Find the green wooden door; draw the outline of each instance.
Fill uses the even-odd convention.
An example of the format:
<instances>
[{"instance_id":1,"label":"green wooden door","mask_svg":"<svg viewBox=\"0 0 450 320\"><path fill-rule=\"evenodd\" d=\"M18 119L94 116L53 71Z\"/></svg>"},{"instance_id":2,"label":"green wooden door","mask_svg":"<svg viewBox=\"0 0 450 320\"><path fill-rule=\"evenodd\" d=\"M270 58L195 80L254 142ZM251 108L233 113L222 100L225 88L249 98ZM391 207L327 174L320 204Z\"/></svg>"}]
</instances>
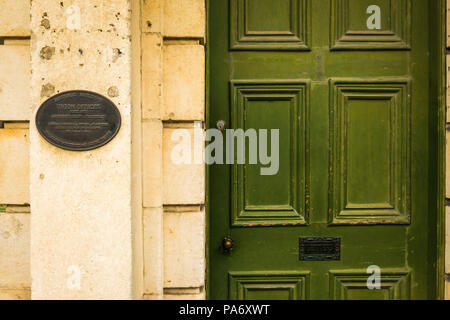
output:
<instances>
[{"instance_id":1,"label":"green wooden door","mask_svg":"<svg viewBox=\"0 0 450 320\"><path fill-rule=\"evenodd\" d=\"M210 0L209 23L210 127L215 127L217 121L224 120L228 129L279 129L279 169L276 175L261 175L262 164L215 164L209 167L209 264L208 289L210 299L435 299L436 255L434 212L429 212L431 207L429 161L430 98L429 85L430 81L428 0ZM227 235L234 240L232 251L222 250L222 241ZM380 283L376 282L377 267L381 270ZM372 275L370 282L376 289L368 289L367 280ZM300 241L303 252L300 260Z\"/></svg>"}]
</instances>

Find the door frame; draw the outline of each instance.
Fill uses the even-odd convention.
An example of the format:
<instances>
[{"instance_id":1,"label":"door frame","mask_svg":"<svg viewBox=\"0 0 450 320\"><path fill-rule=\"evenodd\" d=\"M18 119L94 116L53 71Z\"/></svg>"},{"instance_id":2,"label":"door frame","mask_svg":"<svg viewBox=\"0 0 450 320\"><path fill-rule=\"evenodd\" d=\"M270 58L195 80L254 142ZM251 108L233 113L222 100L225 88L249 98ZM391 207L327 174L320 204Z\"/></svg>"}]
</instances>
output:
<instances>
[{"instance_id":1,"label":"door frame","mask_svg":"<svg viewBox=\"0 0 450 320\"><path fill-rule=\"evenodd\" d=\"M430 47L430 60L437 62L430 66L430 78L436 80L430 82L431 89L430 105L437 105L430 112L430 143L434 152L430 152L430 169L437 178L436 184L430 187L430 199L435 198L435 202L430 204L430 211L435 211L436 239L430 239L430 244L435 244L437 248L436 275L436 297L441 300L445 299L445 240L446 232L445 209L446 148L446 51L447 37L446 33L447 25L447 7L446 0L429 1L430 29L429 37ZM206 166L206 277L205 281L206 299L209 299L211 290L210 285L210 222L211 213L210 198L210 166ZM210 2L215 0L205 0L206 8L206 89L205 93L206 109L206 129L210 128L212 121L210 117L210 45ZM434 162L435 167L431 166Z\"/></svg>"}]
</instances>

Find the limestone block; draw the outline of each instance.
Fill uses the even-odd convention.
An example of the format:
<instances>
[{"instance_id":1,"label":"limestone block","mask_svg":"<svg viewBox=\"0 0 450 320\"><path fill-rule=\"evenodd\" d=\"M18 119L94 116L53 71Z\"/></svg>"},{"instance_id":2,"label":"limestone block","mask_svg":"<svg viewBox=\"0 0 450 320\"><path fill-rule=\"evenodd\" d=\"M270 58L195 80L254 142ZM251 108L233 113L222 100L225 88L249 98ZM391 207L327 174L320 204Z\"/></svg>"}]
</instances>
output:
<instances>
[{"instance_id":1,"label":"limestone block","mask_svg":"<svg viewBox=\"0 0 450 320\"><path fill-rule=\"evenodd\" d=\"M203 38L205 37L206 13L204 0L166 0L164 3L164 14L163 18L164 24L164 36L169 37L180 37Z\"/></svg>"},{"instance_id":2,"label":"limestone block","mask_svg":"<svg viewBox=\"0 0 450 320\"><path fill-rule=\"evenodd\" d=\"M161 296L163 292L163 212L162 208L156 208L154 209L144 209L144 216L143 220L144 224L144 295Z\"/></svg>"},{"instance_id":3,"label":"limestone block","mask_svg":"<svg viewBox=\"0 0 450 320\"><path fill-rule=\"evenodd\" d=\"M446 222L446 232L445 251L445 272L448 274L450 274L450 207L446 207L446 218L445 216Z\"/></svg>"},{"instance_id":4,"label":"limestone block","mask_svg":"<svg viewBox=\"0 0 450 320\"><path fill-rule=\"evenodd\" d=\"M204 155L204 131L200 128L189 128L165 127L163 131L163 186L164 191L163 202L166 205L172 205L203 204L205 201L205 166L203 161Z\"/></svg>"},{"instance_id":5,"label":"limestone block","mask_svg":"<svg viewBox=\"0 0 450 320\"><path fill-rule=\"evenodd\" d=\"M446 300L450 300L450 280L447 279L446 284L446 291L445 298Z\"/></svg>"},{"instance_id":6,"label":"limestone block","mask_svg":"<svg viewBox=\"0 0 450 320\"><path fill-rule=\"evenodd\" d=\"M12 40L10 45L0 45L0 120L29 120L31 112L30 90L31 80L30 51L29 42L21 43L15 46ZM3 12L3 7L0 11Z\"/></svg>"},{"instance_id":7,"label":"limestone block","mask_svg":"<svg viewBox=\"0 0 450 320\"><path fill-rule=\"evenodd\" d=\"M165 294L164 296L164 300L205 300L205 293L201 292L203 293L193 294Z\"/></svg>"},{"instance_id":8,"label":"limestone block","mask_svg":"<svg viewBox=\"0 0 450 320\"><path fill-rule=\"evenodd\" d=\"M204 292L204 287L192 287L187 288L165 288L164 291L164 299L167 300L204 300L206 297L205 290Z\"/></svg>"},{"instance_id":9,"label":"limestone block","mask_svg":"<svg viewBox=\"0 0 450 320\"><path fill-rule=\"evenodd\" d=\"M0 300L30 300L31 298L31 291L28 287L28 289L18 289L0 288Z\"/></svg>"},{"instance_id":10,"label":"limestone block","mask_svg":"<svg viewBox=\"0 0 450 320\"><path fill-rule=\"evenodd\" d=\"M204 286L205 270L205 217L204 212L164 212L164 288L185 288L200 287Z\"/></svg>"},{"instance_id":11,"label":"limestone block","mask_svg":"<svg viewBox=\"0 0 450 320\"><path fill-rule=\"evenodd\" d=\"M143 300L151 301L152 300L163 300L163 295L161 294L143 294L142 299Z\"/></svg>"},{"instance_id":12,"label":"limestone block","mask_svg":"<svg viewBox=\"0 0 450 320\"><path fill-rule=\"evenodd\" d=\"M163 120L204 120L205 98L205 54L204 47L200 45L166 45L163 49L163 97L164 107Z\"/></svg>"},{"instance_id":13,"label":"limestone block","mask_svg":"<svg viewBox=\"0 0 450 320\"><path fill-rule=\"evenodd\" d=\"M30 36L30 0L1 0L0 17L0 37L23 37Z\"/></svg>"},{"instance_id":14,"label":"limestone block","mask_svg":"<svg viewBox=\"0 0 450 320\"><path fill-rule=\"evenodd\" d=\"M447 55L447 69L446 67L447 73L447 107L446 122L449 123L450 123L450 55Z\"/></svg>"},{"instance_id":15,"label":"limestone block","mask_svg":"<svg viewBox=\"0 0 450 320\"><path fill-rule=\"evenodd\" d=\"M143 105L142 115L143 119L161 119L162 89L162 39L160 34L143 34L142 37L142 107Z\"/></svg>"},{"instance_id":16,"label":"limestone block","mask_svg":"<svg viewBox=\"0 0 450 320\"><path fill-rule=\"evenodd\" d=\"M0 297L3 296L1 292L5 289L13 289L20 290L31 287L30 272L30 214L5 214L0 213Z\"/></svg>"},{"instance_id":17,"label":"limestone block","mask_svg":"<svg viewBox=\"0 0 450 320\"><path fill-rule=\"evenodd\" d=\"M450 47L450 0L447 0L447 47Z\"/></svg>"},{"instance_id":18,"label":"limestone block","mask_svg":"<svg viewBox=\"0 0 450 320\"><path fill-rule=\"evenodd\" d=\"M450 131L447 130L446 133L446 198L450 198Z\"/></svg>"},{"instance_id":19,"label":"limestone block","mask_svg":"<svg viewBox=\"0 0 450 320\"><path fill-rule=\"evenodd\" d=\"M143 145L143 203L144 207L161 207L163 203L163 162L162 147L163 129L162 122L157 120L152 121L145 121L142 125L143 139L142 137Z\"/></svg>"},{"instance_id":20,"label":"limestone block","mask_svg":"<svg viewBox=\"0 0 450 320\"><path fill-rule=\"evenodd\" d=\"M0 166L1 170L0 181L0 204L26 204L30 203L29 186L29 146L29 129L25 128L5 128L0 130Z\"/></svg>"},{"instance_id":21,"label":"limestone block","mask_svg":"<svg viewBox=\"0 0 450 320\"><path fill-rule=\"evenodd\" d=\"M142 0L141 4L142 16L141 22L142 24L142 31L146 33L148 32L157 33L162 33L162 25L163 3L166 0Z\"/></svg>"}]
</instances>

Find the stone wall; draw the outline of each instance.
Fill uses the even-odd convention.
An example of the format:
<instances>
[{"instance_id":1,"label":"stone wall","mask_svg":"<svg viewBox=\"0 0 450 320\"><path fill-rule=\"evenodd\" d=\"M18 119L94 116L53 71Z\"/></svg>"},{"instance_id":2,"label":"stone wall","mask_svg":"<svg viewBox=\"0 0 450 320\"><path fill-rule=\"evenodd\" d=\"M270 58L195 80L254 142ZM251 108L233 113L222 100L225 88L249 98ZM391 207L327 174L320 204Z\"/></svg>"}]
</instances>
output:
<instances>
[{"instance_id":1,"label":"stone wall","mask_svg":"<svg viewBox=\"0 0 450 320\"><path fill-rule=\"evenodd\" d=\"M172 134L179 129L185 129L193 136L194 129L203 133L202 125L193 121L200 121L203 125L205 115L205 27L206 17L204 0L141 0L142 17L141 21L142 35L142 72L143 192L144 222L144 299L205 299L205 168L203 164L175 165L171 159L171 154L176 141L172 141ZM196 144L192 141L192 149Z\"/></svg>"},{"instance_id":2,"label":"stone wall","mask_svg":"<svg viewBox=\"0 0 450 320\"><path fill-rule=\"evenodd\" d=\"M30 0L5 0L1 2L0 17L0 299L29 299L31 282L30 275L30 219L29 168L29 124L31 109L29 88L30 86Z\"/></svg>"},{"instance_id":3,"label":"stone wall","mask_svg":"<svg viewBox=\"0 0 450 320\"><path fill-rule=\"evenodd\" d=\"M138 0L133 13L139 11L141 24L133 32L140 35L141 57L140 81L143 90L135 98L130 93L131 53L130 40L130 0L113 0L106 5L100 1L84 1L44 2L24 0L4 0L0 14L0 119L1 123L0 136L2 174L0 178L0 253L0 298L30 299L30 232L32 232L33 298L130 298L133 294L130 274L140 271L138 262L131 263L131 245L138 252L141 233L126 223L134 219L132 201L142 200L144 278L142 291L146 299L203 299L205 295L205 169L203 164L177 165L171 161L172 133L178 129L203 132L205 101L205 2L197 0ZM54 94L71 89L92 90L109 97L117 104L124 118L121 132L111 143L99 150L76 154L60 150L47 144L32 126L30 145L29 119L43 101ZM72 266L80 267L82 275L82 290L70 291L65 285ZM72 4L78 6L82 14L80 29L67 29L68 9ZM130 102L141 102L142 109L133 113L140 117L138 126L132 120ZM34 201L33 230L30 231L30 184ZM142 186L135 187L130 180L131 171L141 180ZM103 182L100 176L108 177L113 170L118 180ZM30 147L32 152L31 183L29 175ZM129 146L130 139L139 143L142 147ZM141 156L141 162L129 158L132 154ZM142 191L142 197L130 195L130 189L136 194ZM195 119L203 124L194 126ZM113 230L124 230L117 235ZM102 287L103 294L95 290ZM97 190L91 194L86 189Z\"/></svg>"}]
</instances>

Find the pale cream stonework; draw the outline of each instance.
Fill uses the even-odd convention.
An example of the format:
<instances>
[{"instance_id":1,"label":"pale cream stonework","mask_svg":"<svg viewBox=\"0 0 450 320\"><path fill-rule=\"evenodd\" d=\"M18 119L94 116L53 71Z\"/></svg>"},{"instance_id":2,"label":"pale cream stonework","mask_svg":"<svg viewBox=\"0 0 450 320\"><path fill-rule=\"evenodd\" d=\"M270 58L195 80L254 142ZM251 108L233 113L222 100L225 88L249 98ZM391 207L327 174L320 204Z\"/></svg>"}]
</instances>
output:
<instances>
[{"instance_id":1,"label":"pale cream stonework","mask_svg":"<svg viewBox=\"0 0 450 320\"><path fill-rule=\"evenodd\" d=\"M204 204L205 198L205 166L203 160L204 136L202 128L183 127L181 124L171 124L164 128L163 133L163 184L164 188L163 201L165 205L181 205ZM185 156L190 157L191 164L176 163L178 157L182 158ZM190 150L190 154L185 155L178 150ZM198 155L200 160L195 163L194 154ZM178 134L183 135L181 138Z\"/></svg>"},{"instance_id":2,"label":"pale cream stonework","mask_svg":"<svg viewBox=\"0 0 450 320\"><path fill-rule=\"evenodd\" d=\"M156 299L161 299L163 296L164 269L163 268L164 256L163 239L164 235L163 224L163 210L161 206L160 208L146 208L144 211L144 286L144 292L149 298Z\"/></svg>"},{"instance_id":3,"label":"pale cream stonework","mask_svg":"<svg viewBox=\"0 0 450 320\"><path fill-rule=\"evenodd\" d=\"M30 15L30 0L1 0L0 21L0 37L26 37L30 36L30 29L29 25Z\"/></svg>"},{"instance_id":4,"label":"pale cream stonework","mask_svg":"<svg viewBox=\"0 0 450 320\"><path fill-rule=\"evenodd\" d=\"M189 147L193 156L195 145L193 136L194 128L194 121L201 121L197 125L202 141L205 112L205 47L206 19L205 0L141 0L142 56L141 62L142 70L143 172L144 240L145 253L144 274L144 299L205 299L205 293L205 168L205 164L175 164L172 160L173 149L177 142L172 140L172 134L178 130L184 130L192 136Z\"/></svg>"},{"instance_id":5,"label":"pale cream stonework","mask_svg":"<svg viewBox=\"0 0 450 320\"><path fill-rule=\"evenodd\" d=\"M205 250L204 244L205 238L205 216L204 211L194 212L184 212L176 209L172 212L166 211L164 215L164 288L201 288L204 286L205 258L204 260Z\"/></svg>"},{"instance_id":6,"label":"pale cream stonework","mask_svg":"<svg viewBox=\"0 0 450 320\"><path fill-rule=\"evenodd\" d=\"M0 300L30 300L31 298L31 290L29 289L17 289L3 288L5 289L0 289Z\"/></svg>"},{"instance_id":7,"label":"pale cream stonework","mask_svg":"<svg viewBox=\"0 0 450 320\"><path fill-rule=\"evenodd\" d=\"M28 40L7 40L4 45L0 45L0 117L1 121L6 121L10 120L17 121L30 120L31 109L29 89L31 75L30 58L30 49ZM0 11L3 11L3 7ZM0 22L2 21L0 16Z\"/></svg>"},{"instance_id":8,"label":"pale cream stonework","mask_svg":"<svg viewBox=\"0 0 450 320\"><path fill-rule=\"evenodd\" d=\"M51 147L38 136L32 123L32 163L31 186L34 201L32 258L34 298L72 298L131 297L132 284L121 277L132 272L132 243L131 226L124 222L120 227L116 224L121 218L132 215L129 199L130 181L123 172L130 169L129 157L131 152L125 141L130 135L130 80L126 73L130 69L129 20L129 2L116 0L106 4L99 2L82 3L81 30L66 30L67 8L72 3L66 2L64 8L59 2L35 1L32 8L32 59L33 81L29 81L28 43L6 43L0 52L3 56L3 72L12 74L0 97L3 107L0 120L28 121L32 111L49 96L68 89L88 89L107 95L110 86L117 86L119 95L113 98L125 118L121 132L110 144L96 151L74 154ZM171 139L171 132L180 128L193 133L193 120L204 121L205 99L205 2L196 0L180 1L142 1L141 73L142 101L142 124L135 126L142 131L142 160L143 252L144 298L161 299L204 299L205 241L205 169L203 164L191 165L173 165L170 154L175 143ZM23 0L15 6L8 0L8 4L18 14L17 18L3 17L3 36L28 36L30 29L28 25L29 9L19 7L27 4ZM83 283L89 293L83 290L72 292L60 284L70 275L63 272L75 259L81 267ZM3 297L14 295L24 299L27 295L19 295L16 288L8 288ZM28 180L28 170L21 170L20 181L23 185ZM32 86L32 98L20 93ZM25 232L21 243L26 244L30 237ZM106 284L107 278L117 274L115 281ZM110 229L118 232L114 239L110 239ZM4 160L19 167L20 162L12 162L10 157ZM16 190L13 196L19 199L23 193ZM44 221L52 235L43 231ZM17 150L19 156L28 155L24 150ZM191 248L186 255L183 247L187 245ZM115 248L115 258L108 252ZM104 291L101 295L96 291L99 287ZM15 143L14 149L24 148ZM104 269L107 265L112 266L108 272ZM114 178L107 174L115 171ZM14 143L12 138L4 143Z\"/></svg>"},{"instance_id":9,"label":"pale cream stonework","mask_svg":"<svg viewBox=\"0 0 450 320\"><path fill-rule=\"evenodd\" d=\"M163 184L163 158L162 143L163 125L161 120L147 120L142 123L143 145L143 156L142 160L143 164L143 206L146 208L162 208L163 202L163 188L161 187Z\"/></svg>"},{"instance_id":10,"label":"pale cream stonework","mask_svg":"<svg viewBox=\"0 0 450 320\"><path fill-rule=\"evenodd\" d=\"M446 224L446 234L445 241L446 245L445 260L445 272L448 274L450 274L450 244L450 207L446 207L446 212L445 216Z\"/></svg>"},{"instance_id":11,"label":"pale cream stonework","mask_svg":"<svg viewBox=\"0 0 450 320\"><path fill-rule=\"evenodd\" d=\"M0 204L5 204L22 205L30 203L29 186L29 133L28 124L25 125L12 123L5 123L4 128L0 128L0 166L1 170L0 181Z\"/></svg>"},{"instance_id":12,"label":"pale cream stonework","mask_svg":"<svg viewBox=\"0 0 450 320\"><path fill-rule=\"evenodd\" d=\"M117 136L105 146L88 152L72 152L62 150L47 143L38 133L33 120L30 127L31 147L31 172L30 177L32 212L31 217L31 266L33 299L131 299L139 297L140 293L135 292L133 260L133 216L131 203L131 4L129 0L92 0L76 2L81 12L80 26L67 24L71 15L66 11L71 2L65 1L33 1L31 9L31 63L33 72L31 86L32 109L34 113L46 97L41 94L44 86L51 85L56 93L68 90L79 89L94 91L107 96L110 87L117 87L117 95L110 97L120 111L122 118L122 126Z\"/></svg>"},{"instance_id":13,"label":"pale cream stonework","mask_svg":"<svg viewBox=\"0 0 450 320\"><path fill-rule=\"evenodd\" d=\"M30 299L31 295L30 258L30 232L29 183L29 122L31 112L30 97L30 80L31 76L30 59L30 41L26 37L30 37L30 0L2 0L0 14L0 37L3 41L0 45L0 121L15 121L13 122L4 122L0 129L0 278L0 300L7 299L17 300Z\"/></svg>"},{"instance_id":14,"label":"pale cream stonework","mask_svg":"<svg viewBox=\"0 0 450 320\"><path fill-rule=\"evenodd\" d=\"M199 37L204 38L206 33L206 28L205 24L206 20L206 12L205 5L206 1L202 0L165 0L164 7L164 15L163 19L164 23L164 35L168 37L177 38L190 38Z\"/></svg>"},{"instance_id":15,"label":"pale cream stonework","mask_svg":"<svg viewBox=\"0 0 450 320\"><path fill-rule=\"evenodd\" d=\"M446 300L450 300L450 279L447 279L446 284L446 293L445 298Z\"/></svg>"},{"instance_id":16,"label":"pale cream stonework","mask_svg":"<svg viewBox=\"0 0 450 320\"><path fill-rule=\"evenodd\" d=\"M161 120L162 98L162 38L161 34L151 33L143 33L142 36L142 110L142 118L150 120L152 119Z\"/></svg>"},{"instance_id":17,"label":"pale cream stonework","mask_svg":"<svg viewBox=\"0 0 450 320\"><path fill-rule=\"evenodd\" d=\"M203 120L205 107L205 53L204 46L187 44L179 45L173 42L173 44L164 45L163 52L163 84L164 88L163 97L163 120Z\"/></svg>"},{"instance_id":18,"label":"pale cream stonework","mask_svg":"<svg viewBox=\"0 0 450 320\"><path fill-rule=\"evenodd\" d=\"M0 251L1 255L0 262L0 299L12 299L29 298L30 294L30 274L29 267L30 247L29 243L30 237L30 217L29 213L16 213L12 214L6 213L0 213Z\"/></svg>"},{"instance_id":19,"label":"pale cream stonework","mask_svg":"<svg viewBox=\"0 0 450 320\"><path fill-rule=\"evenodd\" d=\"M141 0L142 4L142 32L150 32L163 34L163 36L177 39L190 38L205 38L206 30L206 10L205 5L206 1L200 0Z\"/></svg>"}]
</instances>

